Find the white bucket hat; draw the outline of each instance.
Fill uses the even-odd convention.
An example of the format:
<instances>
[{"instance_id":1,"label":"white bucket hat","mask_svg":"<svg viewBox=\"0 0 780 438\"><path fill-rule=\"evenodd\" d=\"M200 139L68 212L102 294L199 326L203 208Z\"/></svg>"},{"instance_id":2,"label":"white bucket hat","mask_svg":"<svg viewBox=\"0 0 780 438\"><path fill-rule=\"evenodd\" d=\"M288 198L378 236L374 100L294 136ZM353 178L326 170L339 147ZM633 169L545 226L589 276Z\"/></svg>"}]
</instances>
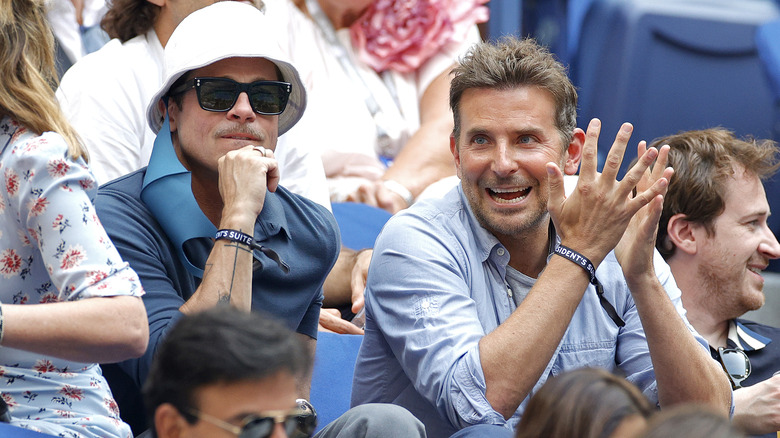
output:
<instances>
[{"instance_id":1,"label":"white bucket hat","mask_svg":"<svg viewBox=\"0 0 780 438\"><path fill-rule=\"evenodd\" d=\"M223 59L235 57L265 58L274 63L282 73L281 80L291 84L292 88L286 108L279 116L278 123L279 136L283 134L298 122L302 115L306 106L306 93L297 70L290 64L279 43L279 39L286 37L274 31L278 29L269 17L253 6L235 1L220 1L211 5L191 13L174 30L164 50L164 84L151 100L147 108L147 117L149 125L155 133L159 132L164 116L157 102L167 94L170 87L183 75L189 71L203 67Z\"/></svg>"}]
</instances>

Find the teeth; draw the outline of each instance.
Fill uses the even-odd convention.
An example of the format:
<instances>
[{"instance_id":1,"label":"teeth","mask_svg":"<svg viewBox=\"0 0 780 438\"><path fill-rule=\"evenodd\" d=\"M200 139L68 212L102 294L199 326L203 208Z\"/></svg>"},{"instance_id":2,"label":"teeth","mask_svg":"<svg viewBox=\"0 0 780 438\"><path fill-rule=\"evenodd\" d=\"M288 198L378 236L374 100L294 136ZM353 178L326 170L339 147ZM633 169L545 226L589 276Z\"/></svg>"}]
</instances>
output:
<instances>
[{"instance_id":1,"label":"teeth","mask_svg":"<svg viewBox=\"0 0 780 438\"><path fill-rule=\"evenodd\" d=\"M511 199L495 198L497 197L492 198L498 203L511 203L516 202L523 199L526 196L519 196L519 197Z\"/></svg>"},{"instance_id":2,"label":"teeth","mask_svg":"<svg viewBox=\"0 0 780 438\"><path fill-rule=\"evenodd\" d=\"M524 187L526 188L518 189L504 189L496 188L490 189L493 191L497 193L505 193L520 192L524 191L528 189L528 187Z\"/></svg>"},{"instance_id":3,"label":"teeth","mask_svg":"<svg viewBox=\"0 0 780 438\"><path fill-rule=\"evenodd\" d=\"M749 270L758 274L761 274L762 270L758 268L748 268Z\"/></svg>"},{"instance_id":4,"label":"teeth","mask_svg":"<svg viewBox=\"0 0 780 438\"><path fill-rule=\"evenodd\" d=\"M499 203L510 203L517 202L527 197L527 193L523 195L518 195L517 197L509 199L505 199L498 196L492 196L492 199ZM515 191L509 191L507 192L495 192L498 193L512 193Z\"/></svg>"}]
</instances>

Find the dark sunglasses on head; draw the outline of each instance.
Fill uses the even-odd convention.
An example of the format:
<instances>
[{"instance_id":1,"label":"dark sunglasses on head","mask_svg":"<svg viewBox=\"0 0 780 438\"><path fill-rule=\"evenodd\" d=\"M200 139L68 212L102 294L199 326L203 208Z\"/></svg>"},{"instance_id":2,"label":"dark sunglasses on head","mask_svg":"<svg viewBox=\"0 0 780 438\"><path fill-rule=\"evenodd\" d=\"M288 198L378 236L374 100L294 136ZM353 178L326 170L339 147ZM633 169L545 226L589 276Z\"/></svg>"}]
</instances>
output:
<instances>
[{"instance_id":1,"label":"dark sunglasses on head","mask_svg":"<svg viewBox=\"0 0 780 438\"><path fill-rule=\"evenodd\" d=\"M261 80L250 83L241 83L228 78L196 77L185 82L171 91L169 95L175 95L183 93L192 88L196 89L198 101L202 109L215 112L222 112L230 110L235 104L239 96L243 92L247 93L251 106L256 113L264 115L279 115L284 111L292 88L291 84L286 82Z\"/></svg>"},{"instance_id":2,"label":"dark sunglasses on head","mask_svg":"<svg viewBox=\"0 0 780 438\"><path fill-rule=\"evenodd\" d=\"M239 438L268 438L273 434L274 428L277 423L282 423L287 437L311 437L316 426L308 424L303 417L307 416L307 412L297 408L291 410L267 411L261 412L260 415L250 415L244 418L239 426L226 422L215 417L193 409L188 410L189 413L199 419L207 422L233 434Z\"/></svg>"},{"instance_id":3,"label":"dark sunglasses on head","mask_svg":"<svg viewBox=\"0 0 780 438\"><path fill-rule=\"evenodd\" d=\"M744 380L748 378L752 369L748 356L743 350L735 348L728 348L720 347L718 350L719 358L720 362L731 381L733 389L738 389L742 387L741 384Z\"/></svg>"}]
</instances>

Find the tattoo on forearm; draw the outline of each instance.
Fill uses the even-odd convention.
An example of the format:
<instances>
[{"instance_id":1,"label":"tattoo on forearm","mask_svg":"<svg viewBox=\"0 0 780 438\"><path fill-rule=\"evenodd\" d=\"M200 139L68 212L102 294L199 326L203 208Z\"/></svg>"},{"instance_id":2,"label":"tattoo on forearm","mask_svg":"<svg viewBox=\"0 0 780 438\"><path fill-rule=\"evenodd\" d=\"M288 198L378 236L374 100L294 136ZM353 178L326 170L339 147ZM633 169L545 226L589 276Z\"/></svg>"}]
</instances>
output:
<instances>
[{"instance_id":1,"label":"tattoo on forearm","mask_svg":"<svg viewBox=\"0 0 780 438\"><path fill-rule=\"evenodd\" d=\"M245 251L247 251L251 253L251 249L245 248L243 245L233 244L227 246L232 246L236 248L236 251L234 256L233 267L231 278L230 285L227 297L228 303L232 292L233 286L235 279L237 267L237 262L239 253L239 249ZM224 295L220 297L220 300L224 299Z\"/></svg>"},{"instance_id":2,"label":"tattoo on forearm","mask_svg":"<svg viewBox=\"0 0 780 438\"><path fill-rule=\"evenodd\" d=\"M252 253L251 249L237 243L232 242L228 243L226 241L225 247L231 247L236 249L234 256L232 273L231 274L230 285L227 291L218 293L218 304L229 304L231 300L233 286L237 272L237 265L239 250L247 252ZM214 264L208 264L206 267L206 272L210 271Z\"/></svg>"}]
</instances>

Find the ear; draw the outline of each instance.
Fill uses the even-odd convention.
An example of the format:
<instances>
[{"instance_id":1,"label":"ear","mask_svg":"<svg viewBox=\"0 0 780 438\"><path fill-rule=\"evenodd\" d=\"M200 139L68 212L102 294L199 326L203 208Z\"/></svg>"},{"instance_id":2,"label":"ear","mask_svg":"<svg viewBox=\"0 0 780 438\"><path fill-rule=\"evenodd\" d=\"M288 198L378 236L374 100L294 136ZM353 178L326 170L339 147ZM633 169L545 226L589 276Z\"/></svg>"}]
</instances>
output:
<instances>
[{"instance_id":1,"label":"ear","mask_svg":"<svg viewBox=\"0 0 780 438\"><path fill-rule=\"evenodd\" d=\"M697 244L702 243L697 240L697 232L700 226L687 220L684 214L680 213L671 217L667 225L667 235L671 242L678 250L690 255L696 254L697 250Z\"/></svg>"},{"instance_id":2,"label":"ear","mask_svg":"<svg viewBox=\"0 0 780 438\"><path fill-rule=\"evenodd\" d=\"M176 438L185 436L183 433L187 424L186 420L172 404L164 403L156 409L154 417L155 430L158 438Z\"/></svg>"},{"instance_id":3,"label":"ear","mask_svg":"<svg viewBox=\"0 0 780 438\"><path fill-rule=\"evenodd\" d=\"M567 155L563 170L565 175L574 175L578 170L582 155L582 151L585 140L585 132L580 128L575 128L572 135L572 138L567 148L566 153Z\"/></svg>"},{"instance_id":4,"label":"ear","mask_svg":"<svg viewBox=\"0 0 780 438\"><path fill-rule=\"evenodd\" d=\"M169 97L167 100L167 113L169 118L170 132L176 132L177 130L176 124L178 119L178 115L179 109L175 102L173 98ZM160 111L163 116L163 118L166 113L166 104L164 100L160 99L158 106Z\"/></svg>"},{"instance_id":5,"label":"ear","mask_svg":"<svg viewBox=\"0 0 780 438\"><path fill-rule=\"evenodd\" d=\"M461 166L460 159L459 150L457 146L455 137L451 133L450 138L450 149L455 161L457 176L462 179L461 170Z\"/></svg>"}]
</instances>

